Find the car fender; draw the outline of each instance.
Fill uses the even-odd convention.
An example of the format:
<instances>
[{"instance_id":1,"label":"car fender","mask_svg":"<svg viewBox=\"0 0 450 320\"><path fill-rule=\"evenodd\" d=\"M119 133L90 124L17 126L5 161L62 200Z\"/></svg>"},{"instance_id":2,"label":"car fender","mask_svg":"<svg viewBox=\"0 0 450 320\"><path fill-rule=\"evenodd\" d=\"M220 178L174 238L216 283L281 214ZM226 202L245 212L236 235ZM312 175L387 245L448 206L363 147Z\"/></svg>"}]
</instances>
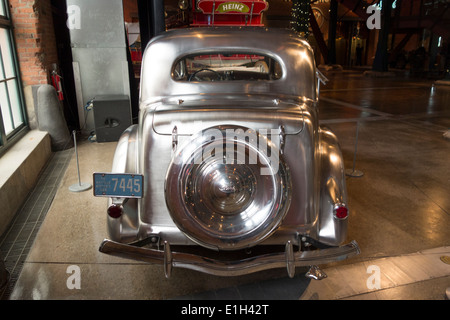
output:
<instances>
[{"instance_id":1,"label":"car fender","mask_svg":"<svg viewBox=\"0 0 450 320\"><path fill-rule=\"evenodd\" d=\"M347 195L345 175L343 156L336 136L331 130L325 127L320 127L319 132L320 142L319 147L321 172L320 177L320 193L319 218L318 231L319 241L328 245L340 245L345 239L347 233L348 215L342 219L337 218L335 214L335 209L337 205L345 205L348 211L347 202Z\"/></svg>"},{"instance_id":2,"label":"car fender","mask_svg":"<svg viewBox=\"0 0 450 320\"><path fill-rule=\"evenodd\" d=\"M131 198L108 198L107 204L108 208L114 204L123 206L123 215L119 218L113 218L107 215L107 221L109 236L112 240L128 243L136 240L139 227L139 215L138 213L139 199ZM117 173L139 173L138 154L139 154L138 143L138 125L132 125L125 130L121 135L118 141L113 160L112 172Z\"/></svg>"}]
</instances>

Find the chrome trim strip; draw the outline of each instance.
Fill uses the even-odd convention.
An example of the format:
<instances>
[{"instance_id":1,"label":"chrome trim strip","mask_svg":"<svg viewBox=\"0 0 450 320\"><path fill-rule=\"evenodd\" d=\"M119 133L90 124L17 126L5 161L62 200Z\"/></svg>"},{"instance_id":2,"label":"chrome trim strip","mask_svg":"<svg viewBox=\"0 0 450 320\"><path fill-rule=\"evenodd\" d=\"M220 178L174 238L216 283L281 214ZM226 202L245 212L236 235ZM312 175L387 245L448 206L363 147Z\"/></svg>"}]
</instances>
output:
<instances>
[{"instance_id":1,"label":"chrome trim strip","mask_svg":"<svg viewBox=\"0 0 450 320\"><path fill-rule=\"evenodd\" d=\"M167 241L164 246L164 251L160 250L145 248L130 244L125 244L105 239L100 246L99 251L103 253L154 264L163 264L166 272L166 277L170 276L172 267L184 268L198 271L218 276L238 276L269 269L286 267L290 277L294 276L294 267L317 265L342 260L361 253L358 245L355 240L348 244L337 247L307 251L301 251L293 252L291 243L286 245L286 252L272 253L235 261L221 261L193 254L177 252L172 252Z\"/></svg>"}]
</instances>

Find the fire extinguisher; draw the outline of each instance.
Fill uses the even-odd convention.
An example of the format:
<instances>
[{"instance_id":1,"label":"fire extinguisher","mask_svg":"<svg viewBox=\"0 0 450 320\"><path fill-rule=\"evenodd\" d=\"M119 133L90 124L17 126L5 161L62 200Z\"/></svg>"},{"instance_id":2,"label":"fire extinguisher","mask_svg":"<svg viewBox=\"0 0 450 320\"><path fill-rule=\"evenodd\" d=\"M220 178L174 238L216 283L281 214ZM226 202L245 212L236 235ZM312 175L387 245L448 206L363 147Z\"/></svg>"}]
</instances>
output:
<instances>
[{"instance_id":1,"label":"fire extinguisher","mask_svg":"<svg viewBox=\"0 0 450 320\"><path fill-rule=\"evenodd\" d=\"M61 81L62 77L55 71L57 70L54 70L53 69L51 79L52 77L52 84L55 88L57 92L59 100L61 100L61 102L64 98L63 94Z\"/></svg>"}]
</instances>

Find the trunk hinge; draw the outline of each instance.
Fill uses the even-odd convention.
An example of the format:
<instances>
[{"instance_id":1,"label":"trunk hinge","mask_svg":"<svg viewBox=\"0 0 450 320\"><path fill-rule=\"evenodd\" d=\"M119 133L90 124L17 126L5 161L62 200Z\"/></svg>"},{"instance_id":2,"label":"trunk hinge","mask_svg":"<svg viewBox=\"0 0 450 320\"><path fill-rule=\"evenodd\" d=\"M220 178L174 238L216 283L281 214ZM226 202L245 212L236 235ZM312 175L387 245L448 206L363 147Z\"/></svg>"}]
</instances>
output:
<instances>
[{"instance_id":1,"label":"trunk hinge","mask_svg":"<svg viewBox=\"0 0 450 320\"><path fill-rule=\"evenodd\" d=\"M279 136L280 146L279 146L281 154L284 154L285 140L286 136L285 129L283 125L280 125L279 128L279 132L280 130Z\"/></svg>"},{"instance_id":2,"label":"trunk hinge","mask_svg":"<svg viewBox=\"0 0 450 320\"><path fill-rule=\"evenodd\" d=\"M174 127L172 131L172 151L175 152L177 148L178 142L178 133L177 126L174 126Z\"/></svg>"}]
</instances>

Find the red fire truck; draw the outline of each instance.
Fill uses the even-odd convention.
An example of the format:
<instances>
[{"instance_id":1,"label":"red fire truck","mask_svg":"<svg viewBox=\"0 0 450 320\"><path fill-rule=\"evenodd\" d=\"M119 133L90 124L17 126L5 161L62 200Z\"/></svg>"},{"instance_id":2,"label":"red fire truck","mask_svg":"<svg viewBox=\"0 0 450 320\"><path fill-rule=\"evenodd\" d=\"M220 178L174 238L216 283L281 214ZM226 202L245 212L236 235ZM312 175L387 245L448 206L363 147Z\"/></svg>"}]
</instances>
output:
<instances>
[{"instance_id":1,"label":"red fire truck","mask_svg":"<svg viewBox=\"0 0 450 320\"><path fill-rule=\"evenodd\" d=\"M267 1L262 0L179 0L177 10L168 12L169 8L166 8L166 28L203 27L207 27L234 26L243 27L247 26L252 27L260 27L264 26L262 19L263 13L268 9L269 5ZM225 61L235 64L242 64L246 62L258 60L257 57L241 55L214 57L217 59L208 58L212 63L211 67L220 62L221 67ZM142 55L140 41L136 44L132 44L130 48L133 64L135 67L135 73L139 74ZM265 65L261 65L257 68L265 68ZM202 60L201 57L196 59Z\"/></svg>"}]
</instances>

